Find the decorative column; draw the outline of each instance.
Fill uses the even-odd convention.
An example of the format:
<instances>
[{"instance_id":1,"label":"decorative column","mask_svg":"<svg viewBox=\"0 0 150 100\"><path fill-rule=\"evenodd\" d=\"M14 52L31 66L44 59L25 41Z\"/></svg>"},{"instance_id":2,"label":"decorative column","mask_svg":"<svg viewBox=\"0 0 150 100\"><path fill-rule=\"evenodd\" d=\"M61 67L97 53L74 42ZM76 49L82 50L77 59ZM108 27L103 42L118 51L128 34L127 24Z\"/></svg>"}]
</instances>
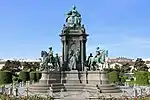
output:
<instances>
[{"instance_id":1,"label":"decorative column","mask_svg":"<svg viewBox=\"0 0 150 100\"><path fill-rule=\"evenodd\" d=\"M84 40L82 38L81 43L81 63L82 71L84 71Z\"/></svg>"},{"instance_id":2,"label":"decorative column","mask_svg":"<svg viewBox=\"0 0 150 100\"><path fill-rule=\"evenodd\" d=\"M62 40L62 47L63 45L62 50L62 61L64 65L64 40Z\"/></svg>"},{"instance_id":3,"label":"decorative column","mask_svg":"<svg viewBox=\"0 0 150 100\"><path fill-rule=\"evenodd\" d=\"M66 71L67 63L67 52L68 46L67 45L67 41L65 39L64 44L64 66Z\"/></svg>"}]
</instances>

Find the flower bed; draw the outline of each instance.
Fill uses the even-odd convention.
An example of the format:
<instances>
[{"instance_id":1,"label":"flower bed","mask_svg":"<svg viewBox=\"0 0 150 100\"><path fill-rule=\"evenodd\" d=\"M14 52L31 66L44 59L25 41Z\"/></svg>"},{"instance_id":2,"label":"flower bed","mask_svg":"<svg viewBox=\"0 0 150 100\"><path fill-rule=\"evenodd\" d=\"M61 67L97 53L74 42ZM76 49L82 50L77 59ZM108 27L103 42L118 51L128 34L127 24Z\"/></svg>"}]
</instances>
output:
<instances>
[{"instance_id":1,"label":"flower bed","mask_svg":"<svg viewBox=\"0 0 150 100\"><path fill-rule=\"evenodd\" d=\"M29 97L25 96L21 96L17 98L10 95L2 95L1 93L0 98L0 100L51 100L50 97L48 97L46 98L35 95L36 96L27 96Z\"/></svg>"}]
</instances>

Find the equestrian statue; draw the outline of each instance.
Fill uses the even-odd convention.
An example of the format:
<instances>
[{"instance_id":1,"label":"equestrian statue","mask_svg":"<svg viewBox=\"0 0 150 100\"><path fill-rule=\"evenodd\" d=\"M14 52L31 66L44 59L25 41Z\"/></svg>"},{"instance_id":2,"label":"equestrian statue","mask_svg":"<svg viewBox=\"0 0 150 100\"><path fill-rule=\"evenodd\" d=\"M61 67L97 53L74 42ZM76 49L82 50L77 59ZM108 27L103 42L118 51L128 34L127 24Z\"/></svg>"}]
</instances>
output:
<instances>
[{"instance_id":1,"label":"equestrian statue","mask_svg":"<svg viewBox=\"0 0 150 100\"><path fill-rule=\"evenodd\" d=\"M59 70L60 68L60 60L58 55L57 53L55 58L53 55L53 51L51 46L49 49L49 53L48 53L45 51L41 51L42 62L41 66L41 70L50 70L54 69L55 70Z\"/></svg>"},{"instance_id":2,"label":"equestrian statue","mask_svg":"<svg viewBox=\"0 0 150 100\"><path fill-rule=\"evenodd\" d=\"M96 54L97 55L93 57L91 52L90 55L87 60L87 65L90 71L91 70L104 70L102 69L106 68L106 59L108 56L108 50L101 49L98 47L97 46Z\"/></svg>"}]
</instances>

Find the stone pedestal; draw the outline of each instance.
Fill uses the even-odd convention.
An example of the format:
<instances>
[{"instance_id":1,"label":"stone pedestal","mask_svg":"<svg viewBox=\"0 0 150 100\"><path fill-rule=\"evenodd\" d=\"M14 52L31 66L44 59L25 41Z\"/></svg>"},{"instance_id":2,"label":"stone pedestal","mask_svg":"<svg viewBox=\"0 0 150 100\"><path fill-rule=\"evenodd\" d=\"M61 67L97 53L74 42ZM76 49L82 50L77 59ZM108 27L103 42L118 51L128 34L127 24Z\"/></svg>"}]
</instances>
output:
<instances>
[{"instance_id":1,"label":"stone pedestal","mask_svg":"<svg viewBox=\"0 0 150 100\"><path fill-rule=\"evenodd\" d=\"M101 70L97 71L88 71L87 76L87 83L86 88L90 89L90 87L95 88L93 91L96 91L96 86L97 88L98 89L103 93L116 93L121 92L120 89L119 90L116 86L109 84L108 73L105 71L103 70L99 71Z\"/></svg>"},{"instance_id":2,"label":"stone pedestal","mask_svg":"<svg viewBox=\"0 0 150 100\"><path fill-rule=\"evenodd\" d=\"M87 74L87 83L92 85L96 85L95 86L100 84L100 77L101 79L100 71L88 71Z\"/></svg>"},{"instance_id":3,"label":"stone pedestal","mask_svg":"<svg viewBox=\"0 0 150 100\"><path fill-rule=\"evenodd\" d=\"M39 79L39 83L37 83L30 85L29 89L31 92L40 93L48 93L50 89L49 86L50 88L51 84L60 83L61 79L61 73L57 71L48 71L44 70L46 71L42 71L42 76L40 80Z\"/></svg>"},{"instance_id":4,"label":"stone pedestal","mask_svg":"<svg viewBox=\"0 0 150 100\"><path fill-rule=\"evenodd\" d=\"M76 70L72 70L70 71L66 71L62 73L63 77L62 81L64 85L65 89L63 90L70 91L82 91L84 88L86 82L86 78L84 77L86 77L84 72L80 72Z\"/></svg>"},{"instance_id":5,"label":"stone pedestal","mask_svg":"<svg viewBox=\"0 0 150 100\"><path fill-rule=\"evenodd\" d=\"M74 70L70 71L65 71L66 76L66 80L65 84L80 84L81 81L79 79L79 75L77 70Z\"/></svg>"},{"instance_id":6,"label":"stone pedestal","mask_svg":"<svg viewBox=\"0 0 150 100\"><path fill-rule=\"evenodd\" d=\"M104 84L109 84L108 73L105 71L103 70L101 71L100 72L101 75L99 76L102 78L100 78L102 86Z\"/></svg>"},{"instance_id":7,"label":"stone pedestal","mask_svg":"<svg viewBox=\"0 0 150 100\"><path fill-rule=\"evenodd\" d=\"M101 83L102 84L98 85L99 90L103 93L118 93L122 91L114 85L110 84L109 81L108 74L105 70L101 70L100 72L101 76L100 74L101 78L100 79Z\"/></svg>"},{"instance_id":8,"label":"stone pedestal","mask_svg":"<svg viewBox=\"0 0 150 100\"><path fill-rule=\"evenodd\" d=\"M60 83L61 79L61 77L60 72L56 71L48 71L50 72L46 71L43 71L42 74L42 76L40 80L39 81L40 84L49 84L56 83Z\"/></svg>"},{"instance_id":9,"label":"stone pedestal","mask_svg":"<svg viewBox=\"0 0 150 100\"><path fill-rule=\"evenodd\" d=\"M70 71L66 71L62 72L62 82L65 84L86 84L86 72L74 70Z\"/></svg>"}]
</instances>

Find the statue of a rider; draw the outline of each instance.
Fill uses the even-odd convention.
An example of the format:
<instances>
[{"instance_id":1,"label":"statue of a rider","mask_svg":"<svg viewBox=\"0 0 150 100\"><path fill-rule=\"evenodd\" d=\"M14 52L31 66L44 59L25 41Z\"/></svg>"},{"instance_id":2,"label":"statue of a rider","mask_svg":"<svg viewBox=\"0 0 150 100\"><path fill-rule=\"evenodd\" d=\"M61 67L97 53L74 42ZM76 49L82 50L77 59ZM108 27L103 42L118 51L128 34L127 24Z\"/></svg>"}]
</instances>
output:
<instances>
[{"instance_id":1,"label":"statue of a rider","mask_svg":"<svg viewBox=\"0 0 150 100\"><path fill-rule=\"evenodd\" d=\"M92 68L90 69L99 69L103 68L104 62L105 64L105 59L108 55L108 50L100 49L98 46L96 49L96 53L95 57L90 57L92 58L88 61L88 65Z\"/></svg>"},{"instance_id":2,"label":"statue of a rider","mask_svg":"<svg viewBox=\"0 0 150 100\"><path fill-rule=\"evenodd\" d=\"M49 60L49 62L53 64L53 52L52 47L49 47L49 51L48 54L50 62Z\"/></svg>"},{"instance_id":3,"label":"statue of a rider","mask_svg":"<svg viewBox=\"0 0 150 100\"><path fill-rule=\"evenodd\" d=\"M45 51L41 51L41 57L43 58L42 63L41 69L42 68L41 70L44 70L42 69L46 70L50 67L48 65L49 61L49 57L47 52Z\"/></svg>"},{"instance_id":4,"label":"statue of a rider","mask_svg":"<svg viewBox=\"0 0 150 100\"><path fill-rule=\"evenodd\" d=\"M73 6L72 10L67 13L66 16L66 22L68 27L82 26L81 25L81 14L77 11L75 6Z\"/></svg>"}]
</instances>

